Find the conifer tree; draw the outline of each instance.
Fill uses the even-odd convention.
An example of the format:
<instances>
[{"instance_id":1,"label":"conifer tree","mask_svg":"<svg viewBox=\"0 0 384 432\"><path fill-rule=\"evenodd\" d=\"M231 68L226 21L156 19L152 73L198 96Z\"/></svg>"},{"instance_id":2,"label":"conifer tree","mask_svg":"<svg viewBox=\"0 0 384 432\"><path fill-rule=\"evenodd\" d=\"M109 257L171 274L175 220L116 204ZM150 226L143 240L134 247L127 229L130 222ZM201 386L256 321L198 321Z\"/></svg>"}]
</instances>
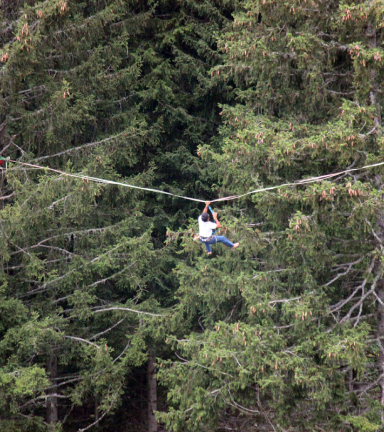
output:
<instances>
[{"instance_id":1,"label":"conifer tree","mask_svg":"<svg viewBox=\"0 0 384 432\"><path fill-rule=\"evenodd\" d=\"M0 428L6 430L69 430L99 425L118 409L125 392L124 384L131 371L144 366L148 358L168 350L159 343L164 326L159 326L159 319L171 305L175 278L170 270L175 261L173 244L164 245L166 228L180 225L188 208L179 209L180 202L121 187L103 185L17 164L22 162L105 179L193 194L206 188L206 184L198 182L195 146L212 136L217 127L217 103L223 101L221 89L227 86L210 81L208 71L219 57L214 50L213 34L226 20L217 8L203 7L190 2L163 1L156 5L146 2L54 0L21 2L3 1L1 10L0 119L1 156L12 159L2 178L0 255L1 259L1 403Z\"/></svg>"},{"instance_id":2,"label":"conifer tree","mask_svg":"<svg viewBox=\"0 0 384 432\"><path fill-rule=\"evenodd\" d=\"M213 259L204 258L202 248L185 234L184 241L185 260L178 265L180 312L192 326L189 335L169 337L179 358L164 364L160 372L164 383L168 385L172 410L161 416L171 430L272 430L378 431L383 428L384 393L383 368L383 328L384 285L382 261L383 233L383 170L381 166L332 176L313 183L281 187L248 196L219 207L228 238L240 240L241 248L238 253L217 248ZM222 53L221 62L211 69L211 80L235 85L236 104L223 104L221 111L223 123L216 138L200 149L201 157L216 175L217 192L221 196L229 196L383 162L383 142L380 109L382 102L380 87L382 76L383 8L379 2L356 2L352 4L312 0L288 2L253 1L238 2L231 24L218 35L218 46Z\"/></svg>"}]
</instances>

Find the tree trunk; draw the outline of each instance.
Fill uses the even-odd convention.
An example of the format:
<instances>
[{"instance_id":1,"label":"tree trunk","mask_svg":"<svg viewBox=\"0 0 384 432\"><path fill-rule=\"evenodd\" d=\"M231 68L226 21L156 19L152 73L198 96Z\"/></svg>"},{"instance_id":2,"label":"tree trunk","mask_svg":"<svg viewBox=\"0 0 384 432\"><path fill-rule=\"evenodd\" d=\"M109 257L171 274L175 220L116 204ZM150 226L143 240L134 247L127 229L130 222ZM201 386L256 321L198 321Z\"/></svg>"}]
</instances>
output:
<instances>
[{"instance_id":1,"label":"tree trunk","mask_svg":"<svg viewBox=\"0 0 384 432\"><path fill-rule=\"evenodd\" d=\"M377 368L379 376L379 380L378 384L380 388L380 401L383 408L381 411L381 421L382 427L384 424L384 278L382 278L377 285L376 293L378 301L377 316L377 343L379 351L377 362ZM381 245L378 245L378 249L383 243L384 237L384 215L380 215L378 222L378 234L381 241Z\"/></svg>"},{"instance_id":2,"label":"tree trunk","mask_svg":"<svg viewBox=\"0 0 384 432\"><path fill-rule=\"evenodd\" d=\"M379 377L378 384L380 388L380 401L382 406L381 415L381 420L382 428L384 425L384 278L381 278L377 285L376 292L378 302L377 313L377 343L379 351L377 362L377 370ZM380 215L377 226L378 234L379 239L381 239L381 244L379 244L379 240L376 242L378 250L383 245L384 237L384 215ZM381 263L378 265L382 265Z\"/></svg>"},{"instance_id":3,"label":"tree trunk","mask_svg":"<svg viewBox=\"0 0 384 432\"><path fill-rule=\"evenodd\" d=\"M98 398L96 395L95 400L95 428L99 428L99 409L98 407L99 403Z\"/></svg>"},{"instance_id":4,"label":"tree trunk","mask_svg":"<svg viewBox=\"0 0 384 432\"><path fill-rule=\"evenodd\" d=\"M157 432L158 428L157 421L154 413L157 409L157 391L156 368L156 360L154 354L150 353L148 361L147 375L148 389L148 432Z\"/></svg>"},{"instance_id":5,"label":"tree trunk","mask_svg":"<svg viewBox=\"0 0 384 432\"><path fill-rule=\"evenodd\" d=\"M51 380L51 388L48 394L57 394L57 387L55 378L57 377L57 357L55 353L53 347L51 350L49 359L47 363L47 368L48 374ZM47 424L56 424L58 420L58 414L57 397L53 396L47 398Z\"/></svg>"},{"instance_id":6,"label":"tree trunk","mask_svg":"<svg viewBox=\"0 0 384 432\"><path fill-rule=\"evenodd\" d=\"M383 407L381 417L381 422L384 426L384 279L383 277L377 285L378 307L378 317L377 340L379 351L378 362L378 366L380 393L380 402ZM381 136L380 124L381 126L381 116L380 107L376 100L377 90L379 86L377 82L377 75L375 71L371 71L371 83L372 87L370 93L370 99L371 105L375 107L374 124L376 130L375 132L377 136ZM368 43L371 48L376 48L377 44L376 37L376 29L374 24L370 22L367 28ZM380 215L378 223L379 236L383 242L384 236L384 215Z\"/></svg>"},{"instance_id":7,"label":"tree trunk","mask_svg":"<svg viewBox=\"0 0 384 432\"><path fill-rule=\"evenodd\" d=\"M374 125L376 129L375 132L376 135L381 135L380 127L381 123L381 110L380 106L377 102L376 97L377 91L380 86L377 81L377 75L376 71L372 69L370 73L371 82L370 101L371 105L375 107L374 121ZM366 34L368 38L368 43L371 48L376 48L377 44L376 37L376 30L375 25L369 21L367 29Z\"/></svg>"},{"instance_id":8,"label":"tree trunk","mask_svg":"<svg viewBox=\"0 0 384 432\"><path fill-rule=\"evenodd\" d=\"M380 401L382 406L381 415L381 420L382 428L384 425L384 278L381 278L377 285L376 292L378 302L377 311L377 343L379 351L377 362L377 370L379 377L378 384L380 388ZM381 244L379 244L379 239L376 243L378 248L383 247L384 241L384 215L380 215L377 226L378 234L378 238L381 239ZM383 265L380 262L379 265Z\"/></svg>"},{"instance_id":9,"label":"tree trunk","mask_svg":"<svg viewBox=\"0 0 384 432\"><path fill-rule=\"evenodd\" d=\"M384 280L381 280L379 287L378 285L377 295L380 300L378 306L378 317L377 340L379 349L378 364L378 370L380 378L379 382L380 388L380 400L383 407L381 417L381 421L384 425Z\"/></svg>"}]
</instances>

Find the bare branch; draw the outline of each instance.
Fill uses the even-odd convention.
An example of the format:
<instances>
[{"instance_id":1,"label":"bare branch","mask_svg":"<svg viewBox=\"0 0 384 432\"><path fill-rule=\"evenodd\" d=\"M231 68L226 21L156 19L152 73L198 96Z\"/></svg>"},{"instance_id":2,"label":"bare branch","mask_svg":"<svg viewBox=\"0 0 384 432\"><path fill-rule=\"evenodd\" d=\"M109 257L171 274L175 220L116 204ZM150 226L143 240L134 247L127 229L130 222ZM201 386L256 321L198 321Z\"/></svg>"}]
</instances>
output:
<instances>
[{"instance_id":1,"label":"bare branch","mask_svg":"<svg viewBox=\"0 0 384 432\"><path fill-rule=\"evenodd\" d=\"M347 315L340 321L342 323L349 319L352 313L356 308L360 306L360 305L365 299L367 297L375 290L376 285L378 281L382 275L382 270L378 272L378 273L373 280L371 288L366 294L362 295L361 299L356 303L351 308Z\"/></svg>"},{"instance_id":2,"label":"bare branch","mask_svg":"<svg viewBox=\"0 0 384 432\"><path fill-rule=\"evenodd\" d=\"M125 347L119 355L114 359L112 363L115 363L126 351L128 349L130 345L130 341L128 341L127 345Z\"/></svg>"},{"instance_id":3,"label":"bare branch","mask_svg":"<svg viewBox=\"0 0 384 432\"><path fill-rule=\"evenodd\" d=\"M341 308L352 300L357 292L361 289L364 288L366 283L367 283L368 276L372 271L376 260L372 260L371 264L368 270L367 275L362 284L357 287L354 291L347 299L342 301L335 305L330 308L330 312L332 313L336 311L341 309Z\"/></svg>"},{"instance_id":4,"label":"bare branch","mask_svg":"<svg viewBox=\"0 0 384 432\"><path fill-rule=\"evenodd\" d=\"M56 204L64 200L64 201L68 198L74 194L70 194L66 196L62 198L61 198L58 200L52 203L48 208L49 209L53 209Z\"/></svg>"},{"instance_id":5,"label":"bare branch","mask_svg":"<svg viewBox=\"0 0 384 432\"><path fill-rule=\"evenodd\" d=\"M16 193L14 192L9 195L0 197L0 200L5 200L10 198Z\"/></svg>"},{"instance_id":6,"label":"bare branch","mask_svg":"<svg viewBox=\"0 0 384 432\"><path fill-rule=\"evenodd\" d=\"M110 406L103 414L103 415L94 422L85 428L79 429L78 432L84 432L100 422L100 420L102 420L112 408L114 404L112 400ZM119 389L121 388L120 386Z\"/></svg>"},{"instance_id":7,"label":"bare branch","mask_svg":"<svg viewBox=\"0 0 384 432\"><path fill-rule=\"evenodd\" d=\"M128 266L123 268L122 270L108 277L101 280L95 282L87 286L87 287L91 287L96 286L109 280L122 273L129 268L133 266L136 262L136 261L134 262Z\"/></svg>"},{"instance_id":8,"label":"bare branch","mask_svg":"<svg viewBox=\"0 0 384 432\"><path fill-rule=\"evenodd\" d=\"M110 331L114 328L116 327L126 319L126 317L124 317L112 326L109 328L91 337L90 340L96 339L102 335L109 332Z\"/></svg>"},{"instance_id":9,"label":"bare branch","mask_svg":"<svg viewBox=\"0 0 384 432\"><path fill-rule=\"evenodd\" d=\"M76 340L82 342L84 342L96 347L97 349L101 349L99 348L101 347L96 344L85 339L78 337L64 335L64 338Z\"/></svg>"},{"instance_id":10,"label":"bare branch","mask_svg":"<svg viewBox=\"0 0 384 432\"><path fill-rule=\"evenodd\" d=\"M62 156L62 155L81 150L84 148L86 148L98 145L112 140L117 138L122 135L126 133L122 132L112 137L109 137L103 140L96 142L89 143L60 152L52 155L45 156L38 158L32 160L34 161L39 161L58 156ZM131 135L131 136L135 136L136 134L135 135Z\"/></svg>"},{"instance_id":11,"label":"bare branch","mask_svg":"<svg viewBox=\"0 0 384 432\"><path fill-rule=\"evenodd\" d=\"M56 394L42 395L30 400L18 408L20 410L25 408L29 405L39 400L46 400L49 398L55 397L58 398L67 399L71 397L72 396L67 396L55 393Z\"/></svg>"},{"instance_id":12,"label":"bare branch","mask_svg":"<svg viewBox=\"0 0 384 432\"><path fill-rule=\"evenodd\" d=\"M111 308L101 309L97 310L92 313L97 313L115 310L119 310L133 312L138 314L142 314L146 315L162 317L166 315L157 314L141 311L136 310L128 308L122 307L109 307Z\"/></svg>"},{"instance_id":13,"label":"bare branch","mask_svg":"<svg viewBox=\"0 0 384 432\"><path fill-rule=\"evenodd\" d=\"M364 258L364 255L354 262L346 264L348 265L348 269L343 273L339 273L336 277L327 283L328 284L323 285L324 287L328 286L334 282L342 276L346 275L347 274L351 271L353 265L355 265L361 262Z\"/></svg>"}]
</instances>

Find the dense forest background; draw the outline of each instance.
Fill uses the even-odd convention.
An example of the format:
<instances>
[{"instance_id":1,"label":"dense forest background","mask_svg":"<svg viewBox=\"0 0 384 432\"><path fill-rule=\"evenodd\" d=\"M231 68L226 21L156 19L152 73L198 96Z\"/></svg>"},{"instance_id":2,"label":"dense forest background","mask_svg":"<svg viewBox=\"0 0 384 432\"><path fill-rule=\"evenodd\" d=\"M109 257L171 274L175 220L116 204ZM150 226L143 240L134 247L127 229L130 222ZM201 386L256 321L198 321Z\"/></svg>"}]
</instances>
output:
<instances>
[{"instance_id":1,"label":"dense forest background","mask_svg":"<svg viewBox=\"0 0 384 432\"><path fill-rule=\"evenodd\" d=\"M0 156L12 160L0 168L0 430L10 432L68 432L94 430L115 432L198 431L384 431L384 169L380 166L344 173L312 183L277 188L212 205L223 226L220 233L241 244L234 252L217 244L211 257L194 237L203 204L163 194L88 181L19 163L24 163L209 200L384 162L384 141L381 117L384 73L384 1L378 0L347 2L332 0L137 0L0 0Z\"/></svg>"}]
</instances>

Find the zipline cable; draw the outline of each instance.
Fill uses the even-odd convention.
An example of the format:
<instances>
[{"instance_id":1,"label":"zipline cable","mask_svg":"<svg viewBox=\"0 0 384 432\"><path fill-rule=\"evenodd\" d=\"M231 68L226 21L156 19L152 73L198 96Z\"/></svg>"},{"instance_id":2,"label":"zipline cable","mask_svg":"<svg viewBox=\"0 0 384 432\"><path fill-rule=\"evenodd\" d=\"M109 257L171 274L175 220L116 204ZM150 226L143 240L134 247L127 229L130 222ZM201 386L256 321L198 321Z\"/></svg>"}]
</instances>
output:
<instances>
[{"instance_id":1,"label":"zipline cable","mask_svg":"<svg viewBox=\"0 0 384 432\"><path fill-rule=\"evenodd\" d=\"M338 172L296 181L291 183L286 183L265 188L256 189L243 194L209 200L211 202L217 202L228 201L238 199L249 195L290 186L298 186L321 181L347 173L372 168L384 165L384 161L379 163L368 165L362 167L349 169ZM10 160L8 161L21 165L54 172L66 176L92 181L98 183L115 185L132 188L158 193L164 194L175 197L192 201L205 203L207 200L203 200L189 197L151 188L141 187L125 183L88 176L84 175L68 173L63 171L47 167L40 166L18 161Z\"/></svg>"},{"instance_id":2,"label":"zipline cable","mask_svg":"<svg viewBox=\"0 0 384 432\"><path fill-rule=\"evenodd\" d=\"M67 173L62 171L47 167L44 167L27 163L11 160L9 161L22 165L44 170L47 170L58 173L62 175L92 181L97 183L117 185L127 187L164 194L198 202L206 202L203 200L197 199L179 195L168 192L150 188L146 188L128 184L94 177L76 174Z\"/></svg>"}]
</instances>

